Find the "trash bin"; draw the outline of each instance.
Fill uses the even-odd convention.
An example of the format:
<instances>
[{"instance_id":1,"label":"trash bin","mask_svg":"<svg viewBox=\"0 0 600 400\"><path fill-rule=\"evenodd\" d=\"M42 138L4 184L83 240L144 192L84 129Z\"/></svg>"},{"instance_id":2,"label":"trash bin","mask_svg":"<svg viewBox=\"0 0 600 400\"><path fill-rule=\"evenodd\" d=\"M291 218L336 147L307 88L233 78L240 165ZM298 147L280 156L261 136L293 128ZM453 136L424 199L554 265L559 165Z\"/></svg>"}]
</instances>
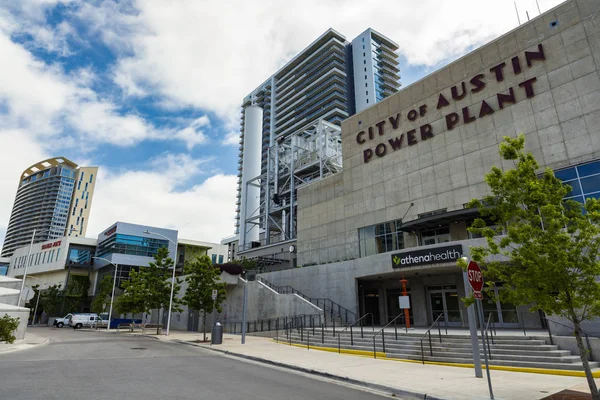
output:
<instances>
[{"instance_id":1,"label":"trash bin","mask_svg":"<svg viewBox=\"0 0 600 400\"><path fill-rule=\"evenodd\" d=\"M216 322L212 328L211 339L211 344L222 344L223 336L223 326L218 322Z\"/></svg>"}]
</instances>

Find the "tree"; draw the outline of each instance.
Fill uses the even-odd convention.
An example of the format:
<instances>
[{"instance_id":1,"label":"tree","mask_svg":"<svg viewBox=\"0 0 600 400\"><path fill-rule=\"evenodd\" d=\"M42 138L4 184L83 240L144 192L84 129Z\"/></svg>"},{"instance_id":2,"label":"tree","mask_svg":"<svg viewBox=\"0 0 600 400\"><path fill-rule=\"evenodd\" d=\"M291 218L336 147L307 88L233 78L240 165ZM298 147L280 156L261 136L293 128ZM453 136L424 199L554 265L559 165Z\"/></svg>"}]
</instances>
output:
<instances>
[{"instance_id":1,"label":"tree","mask_svg":"<svg viewBox=\"0 0 600 400\"><path fill-rule=\"evenodd\" d=\"M487 246L470 248L473 260L486 264L484 272L489 281L503 282L506 289L500 291L500 298L519 305L533 304L531 310L541 310L548 315L560 315L573 324L574 334L593 399L599 400L600 396L591 372L586 351L583 344L581 322L600 316L600 285L597 281L600 271L598 252L600 248L600 201L588 198L582 208L581 203L563 198L572 190L570 186L563 184L549 168L539 175L539 166L532 154L524 151L525 137L521 135L516 138L505 137L500 146L500 157L514 162L514 168L503 171L495 166L484 178L492 193L481 200L472 200L468 206L478 208L481 215L469 230L486 238ZM498 254L507 257L509 261L499 261ZM506 230L506 235L502 236L502 230Z\"/></svg>"},{"instance_id":2,"label":"tree","mask_svg":"<svg viewBox=\"0 0 600 400\"><path fill-rule=\"evenodd\" d=\"M222 310L221 305L226 297L226 283L220 281L220 276L221 272L219 268L212 265L211 259L207 256L202 256L194 259L185 266L186 282L188 283L188 287L183 297L183 301L190 309L203 311L203 321L204 341L206 341L206 317L207 313L212 313L215 308L220 313ZM212 295L213 290L217 290L217 295L214 301Z\"/></svg>"},{"instance_id":3,"label":"tree","mask_svg":"<svg viewBox=\"0 0 600 400\"><path fill-rule=\"evenodd\" d=\"M61 284L55 284L42 291L40 295L40 304L45 312L50 316L55 315L58 311L63 297L63 293L61 290Z\"/></svg>"},{"instance_id":4,"label":"tree","mask_svg":"<svg viewBox=\"0 0 600 400\"><path fill-rule=\"evenodd\" d=\"M252 260L248 260L246 257L242 257L241 263L239 263L243 266L244 270L253 270L258 268L256 261Z\"/></svg>"},{"instance_id":5,"label":"tree","mask_svg":"<svg viewBox=\"0 0 600 400\"><path fill-rule=\"evenodd\" d=\"M143 267L138 271L131 271L129 280L123 283L125 291L119 298L118 305L118 310L123 313L130 313L134 314L144 312L148 313L154 309L159 310L159 322L161 319L160 310L169 305L171 292L171 273L170 268L174 265L173 260L168 257L169 252L167 248L160 248L154 256L154 262L150 262L148 267ZM172 309L173 312L181 311L181 300L174 295ZM174 288L174 294L178 293L180 289L180 280L177 278ZM159 329L157 325L157 334L159 333Z\"/></svg>"},{"instance_id":6,"label":"tree","mask_svg":"<svg viewBox=\"0 0 600 400\"><path fill-rule=\"evenodd\" d=\"M91 311L97 313L105 313L107 310L107 304L110 304L111 298L112 296L113 276L109 275L105 275L101 281L99 285L98 292L95 297L91 304ZM117 294L117 288L115 288L115 298L118 299Z\"/></svg>"},{"instance_id":7,"label":"tree","mask_svg":"<svg viewBox=\"0 0 600 400\"><path fill-rule=\"evenodd\" d=\"M8 343L12 343L17 339L14 335L14 331L18 330L19 324L19 318L12 318L7 314L5 314L4 317L0 318L0 340Z\"/></svg>"},{"instance_id":8,"label":"tree","mask_svg":"<svg viewBox=\"0 0 600 400\"><path fill-rule=\"evenodd\" d=\"M35 314L36 310L36 303L39 307L38 297L40 297L41 293L40 288L39 290L40 285L36 284L31 287L31 288L34 292L34 296L26 303L25 302L25 307L30 309L31 311L32 309ZM35 319L36 315L34 314L32 317L32 324ZM43 305L42 303L42 307L43 309Z\"/></svg>"}]
</instances>

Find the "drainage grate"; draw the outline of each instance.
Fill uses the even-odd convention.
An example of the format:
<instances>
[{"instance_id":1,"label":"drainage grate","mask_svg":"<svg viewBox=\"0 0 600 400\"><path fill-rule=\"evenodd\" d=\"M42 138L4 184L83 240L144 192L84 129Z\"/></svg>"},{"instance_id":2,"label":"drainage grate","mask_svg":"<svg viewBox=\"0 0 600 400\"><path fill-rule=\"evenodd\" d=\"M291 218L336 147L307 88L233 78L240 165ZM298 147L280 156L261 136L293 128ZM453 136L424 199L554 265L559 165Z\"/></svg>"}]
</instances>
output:
<instances>
[{"instance_id":1,"label":"drainage grate","mask_svg":"<svg viewBox=\"0 0 600 400\"><path fill-rule=\"evenodd\" d=\"M142 347L134 347L129 349L133 350L145 350L148 348Z\"/></svg>"}]
</instances>

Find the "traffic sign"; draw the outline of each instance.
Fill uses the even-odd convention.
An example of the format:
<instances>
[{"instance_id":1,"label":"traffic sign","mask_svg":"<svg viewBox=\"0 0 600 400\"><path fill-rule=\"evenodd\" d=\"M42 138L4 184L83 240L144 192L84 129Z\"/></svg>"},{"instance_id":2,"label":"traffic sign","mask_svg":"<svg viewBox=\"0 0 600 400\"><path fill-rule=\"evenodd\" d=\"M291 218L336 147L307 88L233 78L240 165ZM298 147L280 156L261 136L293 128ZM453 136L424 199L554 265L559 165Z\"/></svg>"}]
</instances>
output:
<instances>
[{"instance_id":1,"label":"traffic sign","mask_svg":"<svg viewBox=\"0 0 600 400\"><path fill-rule=\"evenodd\" d=\"M475 299L479 300L483 300L483 294L480 292L474 292L473 294Z\"/></svg>"},{"instance_id":2,"label":"traffic sign","mask_svg":"<svg viewBox=\"0 0 600 400\"><path fill-rule=\"evenodd\" d=\"M483 279L481 270L477 263L473 261L470 261L467 270L468 280L474 292L481 292L483 285Z\"/></svg>"},{"instance_id":3,"label":"traffic sign","mask_svg":"<svg viewBox=\"0 0 600 400\"><path fill-rule=\"evenodd\" d=\"M217 297L218 291L215 289L213 289L212 292L212 296L211 296L213 301L217 299Z\"/></svg>"}]
</instances>

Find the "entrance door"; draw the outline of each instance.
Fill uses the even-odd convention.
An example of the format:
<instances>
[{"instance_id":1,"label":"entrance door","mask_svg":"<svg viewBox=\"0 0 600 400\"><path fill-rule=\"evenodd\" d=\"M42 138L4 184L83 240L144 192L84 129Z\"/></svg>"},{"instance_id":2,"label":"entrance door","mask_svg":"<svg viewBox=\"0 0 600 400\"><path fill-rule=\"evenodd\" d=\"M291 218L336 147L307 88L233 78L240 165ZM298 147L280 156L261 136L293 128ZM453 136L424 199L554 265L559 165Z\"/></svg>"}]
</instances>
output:
<instances>
[{"instance_id":1,"label":"entrance door","mask_svg":"<svg viewBox=\"0 0 600 400\"><path fill-rule=\"evenodd\" d=\"M364 297L364 315L370 312L373 316L373 320L376 325L380 324L380 319L379 296L379 289L364 289L363 293ZM371 322L371 318L367 317L364 324L367 324Z\"/></svg>"},{"instance_id":2,"label":"entrance door","mask_svg":"<svg viewBox=\"0 0 600 400\"><path fill-rule=\"evenodd\" d=\"M429 288L432 323L441 315L440 322L445 323L450 326L462 326L462 321L460 307L460 301L458 295L457 290L455 285L448 285L448 286Z\"/></svg>"}]
</instances>

